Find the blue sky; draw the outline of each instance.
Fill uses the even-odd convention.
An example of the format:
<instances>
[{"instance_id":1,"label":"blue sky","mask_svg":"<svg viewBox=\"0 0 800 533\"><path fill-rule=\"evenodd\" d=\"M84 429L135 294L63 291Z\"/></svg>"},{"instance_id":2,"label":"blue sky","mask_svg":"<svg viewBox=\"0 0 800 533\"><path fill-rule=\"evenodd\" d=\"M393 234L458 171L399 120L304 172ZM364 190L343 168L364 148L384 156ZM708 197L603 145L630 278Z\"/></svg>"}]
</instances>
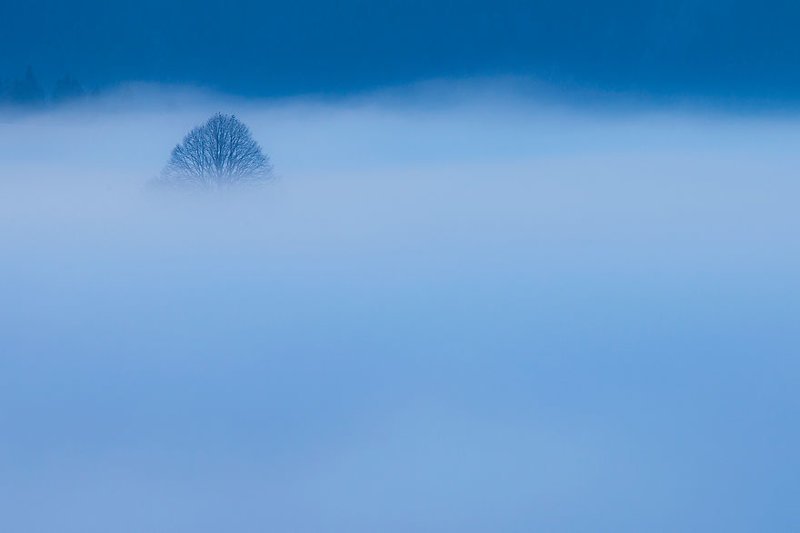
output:
<instances>
[{"instance_id":1,"label":"blue sky","mask_svg":"<svg viewBox=\"0 0 800 533\"><path fill-rule=\"evenodd\" d=\"M508 75L527 76L563 87L666 97L678 96L720 100L795 101L800 94L795 61L800 49L796 32L800 10L795 2L778 0L754 1L605 1L437 0L337 1L301 0L292 2L199 0L190 2L145 0L134 2L32 0L25 2L4 2L0 26L0 74L13 78L30 63L48 80L70 71L86 83L100 85L135 80L201 85L237 94L266 96L305 93L343 93L434 78Z\"/></svg>"}]
</instances>

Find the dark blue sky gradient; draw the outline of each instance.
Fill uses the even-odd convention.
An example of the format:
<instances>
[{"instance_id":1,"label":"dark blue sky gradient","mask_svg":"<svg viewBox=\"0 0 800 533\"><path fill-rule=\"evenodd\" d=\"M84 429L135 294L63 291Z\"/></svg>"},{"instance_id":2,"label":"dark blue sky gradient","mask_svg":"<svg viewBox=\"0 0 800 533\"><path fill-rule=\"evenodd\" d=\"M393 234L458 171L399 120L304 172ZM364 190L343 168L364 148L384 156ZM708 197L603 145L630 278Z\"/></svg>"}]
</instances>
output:
<instances>
[{"instance_id":1,"label":"dark blue sky gradient","mask_svg":"<svg viewBox=\"0 0 800 533\"><path fill-rule=\"evenodd\" d=\"M729 1L549 0L534 2L518 0L341 0L337 1L299 0L277 2L248 0L156 0L120 1L5 0L0 19L0 77L18 76L30 63L46 81L69 71L88 84L101 86L131 80L198 84L253 97L302 93L343 93L434 78L504 75L528 76L561 86L657 95L683 95L723 99L800 100L799 38L800 4L786 0Z\"/></svg>"}]
</instances>

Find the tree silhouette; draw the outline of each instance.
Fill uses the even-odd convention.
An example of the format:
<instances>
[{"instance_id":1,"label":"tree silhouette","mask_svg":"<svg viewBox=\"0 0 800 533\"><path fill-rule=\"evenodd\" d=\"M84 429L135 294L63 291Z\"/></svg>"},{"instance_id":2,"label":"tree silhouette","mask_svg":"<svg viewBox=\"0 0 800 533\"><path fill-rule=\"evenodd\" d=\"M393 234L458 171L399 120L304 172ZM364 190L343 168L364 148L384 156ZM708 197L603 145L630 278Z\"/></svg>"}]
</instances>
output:
<instances>
[{"instance_id":1,"label":"tree silhouette","mask_svg":"<svg viewBox=\"0 0 800 533\"><path fill-rule=\"evenodd\" d=\"M268 157L262 151L259 145L252 137L248 128L234 116L217 113L201 126L196 127L187 134L182 142L173 149L170 159L161 175L161 183L191 186L208 189L222 189L239 185L260 183L270 178L272 168Z\"/></svg>"},{"instance_id":2,"label":"tree silhouette","mask_svg":"<svg viewBox=\"0 0 800 533\"><path fill-rule=\"evenodd\" d=\"M26 72L25 76L22 80L17 80L10 86L10 98L14 103L34 106L44 104L45 94L34 73L32 67L28 66Z\"/></svg>"},{"instance_id":3,"label":"tree silhouette","mask_svg":"<svg viewBox=\"0 0 800 533\"><path fill-rule=\"evenodd\" d=\"M82 98L86 95L84 88L77 80L67 73L66 75L57 81L52 94L52 99L54 103L59 103Z\"/></svg>"}]
</instances>

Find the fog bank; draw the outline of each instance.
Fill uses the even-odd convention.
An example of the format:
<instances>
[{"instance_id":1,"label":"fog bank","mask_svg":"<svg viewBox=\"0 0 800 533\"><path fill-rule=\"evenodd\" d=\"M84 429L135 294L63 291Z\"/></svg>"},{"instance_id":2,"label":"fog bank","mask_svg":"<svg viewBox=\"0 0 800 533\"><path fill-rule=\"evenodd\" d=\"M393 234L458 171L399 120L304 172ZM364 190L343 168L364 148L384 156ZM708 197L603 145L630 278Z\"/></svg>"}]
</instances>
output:
<instances>
[{"instance_id":1,"label":"fog bank","mask_svg":"<svg viewBox=\"0 0 800 533\"><path fill-rule=\"evenodd\" d=\"M800 433L796 428L798 269L796 150L800 129L794 119L722 115L675 109L600 112L472 91L456 99L383 95L331 102L305 100L253 101L191 96L171 88L165 98L20 116L0 124L0 389L0 529L10 531L390 531L792 531L800 525L792 507ZM237 113L273 159L277 178L259 192L207 196L157 192L147 186L184 133L216 111Z\"/></svg>"}]
</instances>

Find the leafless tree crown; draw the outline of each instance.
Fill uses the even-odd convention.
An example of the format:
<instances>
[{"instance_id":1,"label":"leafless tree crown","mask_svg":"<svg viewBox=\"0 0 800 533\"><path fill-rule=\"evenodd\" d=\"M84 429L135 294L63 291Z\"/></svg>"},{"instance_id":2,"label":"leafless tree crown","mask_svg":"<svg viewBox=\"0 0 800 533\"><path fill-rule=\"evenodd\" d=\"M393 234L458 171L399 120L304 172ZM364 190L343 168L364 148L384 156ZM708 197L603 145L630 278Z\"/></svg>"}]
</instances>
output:
<instances>
[{"instance_id":1,"label":"leafless tree crown","mask_svg":"<svg viewBox=\"0 0 800 533\"><path fill-rule=\"evenodd\" d=\"M271 165L268 157L262 151L259 145L252 137L248 128L234 116L218 113L209 119L204 125L194 128L173 150L169 161L162 174L162 180L174 184L182 184L210 188L220 188L264 181L270 177Z\"/></svg>"}]
</instances>

